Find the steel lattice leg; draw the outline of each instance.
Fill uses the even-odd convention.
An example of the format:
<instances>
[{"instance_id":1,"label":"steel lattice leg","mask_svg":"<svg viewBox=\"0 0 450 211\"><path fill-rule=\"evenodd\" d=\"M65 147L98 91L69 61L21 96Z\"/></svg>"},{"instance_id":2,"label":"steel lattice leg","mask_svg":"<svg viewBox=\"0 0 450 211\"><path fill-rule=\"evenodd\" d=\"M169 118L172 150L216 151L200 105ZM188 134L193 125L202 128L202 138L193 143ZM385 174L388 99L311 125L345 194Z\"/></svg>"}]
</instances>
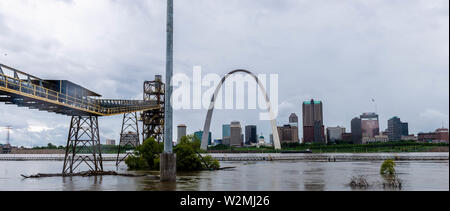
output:
<instances>
[{"instance_id":1,"label":"steel lattice leg","mask_svg":"<svg viewBox=\"0 0 450 211\"><path fill-rule=\"evenodd\" d=\"M98 121L98 116L72 116L69 132L62 174L69 174L74 173L82 163L86 164L90 171L94 171L99 172L103 171L103 165L102 160L100 139Z\"/></svg>"},{"instance_id":2,"label":"steel lattice leg","mask_svg":"<svg viewBox=\"0 0 450 211\"><path fill-rule=\"evenodd\" d=\"M120 158L120 152L122 148L126 149L128 145L129 147L135 148L139 146L140 144L139 133L138 122L137 113L135 112L133 113L128 113L124 114L121 133L117 156L116 159L116 166L117 166L122 162L129 156L133 154L127 151L124 157Z\"/></svg>"}]
</instances>

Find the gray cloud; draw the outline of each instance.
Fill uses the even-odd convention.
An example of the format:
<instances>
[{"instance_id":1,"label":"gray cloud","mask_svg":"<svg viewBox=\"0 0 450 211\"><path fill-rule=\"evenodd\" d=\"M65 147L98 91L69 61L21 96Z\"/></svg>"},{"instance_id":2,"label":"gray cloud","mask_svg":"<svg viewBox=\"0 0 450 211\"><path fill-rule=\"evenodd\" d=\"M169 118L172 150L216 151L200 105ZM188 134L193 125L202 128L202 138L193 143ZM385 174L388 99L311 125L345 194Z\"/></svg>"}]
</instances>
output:
<instances>
[{"instance_id":1,"label":"gray cloud","mask_svg":"<svg viewBox=\"0 0 450 211\"><path fill-rule=\"evenodd\" d=\"M202 65L204 74L213 73L223 74L237 68L245 68L257 73L278 73L280 78L280 102L283 106L278 119L279 124L286 123L290 113L295 112L301 119L301 102L313 97L324 101L325 126L342 125L348 127L351 119L361 113L375 109L370 100L375 97L382 128L387 128L387 119L395 115L410 123L411 132L430 131L444 124L448 127L449 89L449 55L448 0L412 0L407 2L399 0L347 1L273 0L190 0L175 2L175 71L191 74L192 65ZM165 0L139 1L84 1L80 0L66 1L41 0L39 4L26 1L6 0L0 2L0 61L43 78L67 79L80 84L109 98L123 98L134 99L142 96L142 82L153 79L155 74L164 74L165 55ZM51 140L59 144L64 144L70 118L0 104L0 126L11 124L19 128L12 138L18 145L30 143L43 145ZM268 122L257 121L259 111L216 111L212 127L215 137L219 137L221 124L240 119L245 124L257 124L267 137L270 132ZM206 110L196 111L175 111L175 124L186 123L190 132L202 128ZM100 120L102 138L119 138L121 117L108 117ZM54 129L43 132L24 132L31 124L23 120L35 120ZM0 131L0 143L3 136Z\"/></svg>"}]
</instances>

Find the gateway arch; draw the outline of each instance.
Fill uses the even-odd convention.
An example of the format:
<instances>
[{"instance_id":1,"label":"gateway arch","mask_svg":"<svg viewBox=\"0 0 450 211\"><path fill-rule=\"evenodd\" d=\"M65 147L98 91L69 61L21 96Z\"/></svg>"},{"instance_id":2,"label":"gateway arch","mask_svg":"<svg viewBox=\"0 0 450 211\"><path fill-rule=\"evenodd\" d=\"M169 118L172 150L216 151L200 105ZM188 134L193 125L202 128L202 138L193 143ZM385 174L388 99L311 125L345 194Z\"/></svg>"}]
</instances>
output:
<instances>
[{"instance_id":1,"label":"gateway arch","mask_svg":"<svg viewBox=\"0 0 450 211\"><path fill-rule=\"evenodd\" d=\"M258 84L265 97L265 99L268 110L270 117L275 149L280 150L281 146L279 138L275 116L273 112L269 97L263 85L260 81L257 76L249 71L241 69L233 71L229 73L224 77L222 79L220 83L217 87L212 98L206 118L203 133L201 144L201 149L207 150L210 129L211 121L215 105L216 99L218 95L221 88L226 80L232 75L236 73L245 73L251 75L255 80Z\"/></svg>"}]
</instances>

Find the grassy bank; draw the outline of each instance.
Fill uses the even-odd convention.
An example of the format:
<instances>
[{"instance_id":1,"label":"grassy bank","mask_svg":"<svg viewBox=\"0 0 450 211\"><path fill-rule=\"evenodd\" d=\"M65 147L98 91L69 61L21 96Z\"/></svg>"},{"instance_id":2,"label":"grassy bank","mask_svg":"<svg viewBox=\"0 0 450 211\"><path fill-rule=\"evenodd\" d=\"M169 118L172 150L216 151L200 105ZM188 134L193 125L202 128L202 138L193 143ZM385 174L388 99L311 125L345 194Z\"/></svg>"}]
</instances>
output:
<instances>
[{"instance_id":1,"label":"grassy bank","mask_svg":"<svg viewBox=\"0 0 450 211\"><path fill-rule=\"evenodd\" d=\"M284 144L281 151L270 148L245 147L239 148L221 145L209 148L208 152L213 153L265 153L288 152L310 151L314 153L372 153L407 152L449 152L449 144L418 143L414 142L398 141L400 142L377 143L365 144L360 145L354 144L331 144L327 145L319 144Z\"/></svg>"}]
</instances>

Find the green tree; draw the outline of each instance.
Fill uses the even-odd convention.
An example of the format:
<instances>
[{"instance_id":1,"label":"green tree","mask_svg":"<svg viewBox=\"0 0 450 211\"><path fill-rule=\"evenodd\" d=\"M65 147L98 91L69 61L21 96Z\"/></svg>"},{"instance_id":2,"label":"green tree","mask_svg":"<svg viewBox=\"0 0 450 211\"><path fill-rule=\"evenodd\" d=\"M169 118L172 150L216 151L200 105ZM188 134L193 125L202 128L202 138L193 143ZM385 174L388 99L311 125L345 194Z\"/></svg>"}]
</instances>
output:
<instances>
[{"instance_id":1,"label":"green tree","mask_svg":"<svg viewBox=\"0 0 450 211\"><path fill-rule=\"evenodd\" d=\"M380 170L380 174L383 175L392 176L396 175L396 171L395 169L396 165L394 161L395 160L385 160L381 166Z\"/></svg>"},{"instance_id":2,"label":"green tree","mask_svg":"<svg viewBox=\"0 0 450 211\"><path fill-rule=\"evenodd\" d=\"M164 147L163 143L159 143L153 138L149 138L143 142L143 144L136 148L135 154L133 156L129 156L125 161L125 162L130 170L145 170L143 169L152 170L159 170L159 156L163 151L163 147Z\"/></svg>"},{"instance_id":3,"label":"green tree","mask_svg":"<svg viewBox=\"0 0 450 211\"><path fill-rule=\"evenodd\" d=\"M174 151L177 155L177 171L196 171L208 169L209 170L215 170L220 168L220 163L216 160L209 156L202 157L200 154L200 149L201 141L193 136L184 136L181 140L175 148L174 146ZM125 162L130 170L159 170L160 166L160 158L159 156L163 151L164 146L163 143L158 143L152 138L150 138L137 148L134 155L127 158Z\"/></svg>"},{"instance_id":4,"label":"green tree","mask_svg":"<svg viewBox=\"0 0 450 211\"><path fill-rule=\"evenodd\" d=\"M47 145L47 149L57 149L57 146L52 144L53 143L48 143Z\"/></svg>"},{"instance_id":5,"label":"green tree","mask_svg":"<svg viewBox=\"0 0 450 211\"><path fill-rule=\"evenodd\" d=\"M181 138L181 140L174 149L174 151L177 155L177 170L182 171L195 171L202 170L204 166L203 166L201 158L197 155L197 153L200 149L201 141L197 138L193 136L186 136Z\"/></svg>"}]
</instances>

